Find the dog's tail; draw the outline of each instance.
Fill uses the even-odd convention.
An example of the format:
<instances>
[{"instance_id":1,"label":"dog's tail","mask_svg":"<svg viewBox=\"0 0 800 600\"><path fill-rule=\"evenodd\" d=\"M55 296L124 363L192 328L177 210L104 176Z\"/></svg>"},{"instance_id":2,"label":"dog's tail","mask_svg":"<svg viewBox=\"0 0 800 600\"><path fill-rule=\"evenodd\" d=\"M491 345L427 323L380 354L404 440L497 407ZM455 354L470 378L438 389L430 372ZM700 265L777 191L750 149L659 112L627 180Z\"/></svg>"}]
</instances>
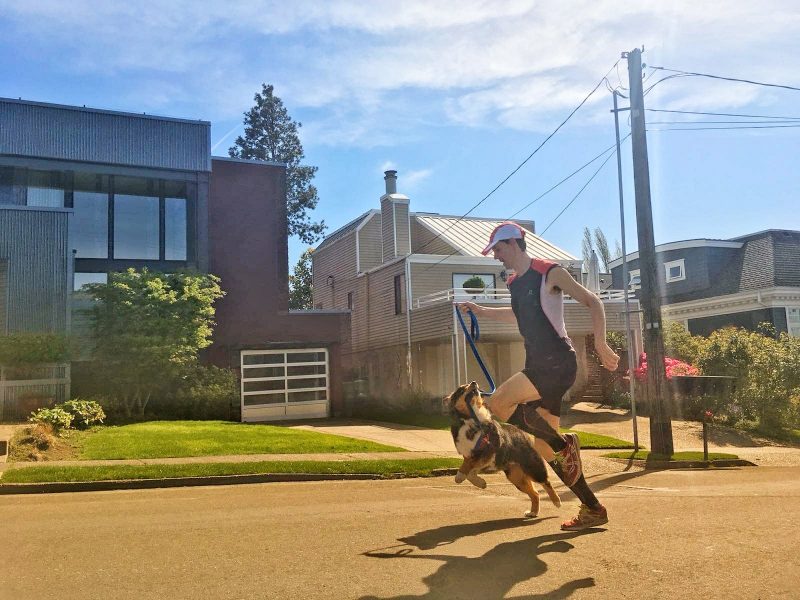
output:
<instances>
[{"instance_id":1,"label":"dog's tail","mask_svg":"<svg viewBox=\"0 0 800 600\"><path fill-rule=\"evenodd\" d=\"M561 507L561 500L557 493L549 481L545 481L542 486L547 493L550 499L556 507Z\"/></svg>"}]
</instances>

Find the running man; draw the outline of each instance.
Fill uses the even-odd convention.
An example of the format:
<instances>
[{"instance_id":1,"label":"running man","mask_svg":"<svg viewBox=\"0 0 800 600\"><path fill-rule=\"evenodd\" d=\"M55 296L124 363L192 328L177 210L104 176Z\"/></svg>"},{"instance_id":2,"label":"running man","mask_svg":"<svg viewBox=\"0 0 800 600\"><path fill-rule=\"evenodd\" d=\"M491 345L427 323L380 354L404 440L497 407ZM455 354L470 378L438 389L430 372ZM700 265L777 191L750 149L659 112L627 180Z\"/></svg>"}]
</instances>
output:
<instances>
[{"instance_id":1,"label":"running man","mask_svg":"<svg viewBox=\"0 0 800 600\"><path fill-rule=\"evenodd\" d=\"M496 227L482 253L486 255L492 252L493 257L515 273L507 282L511 295L511 307L490 308L470 302L458 303L464 313L470 308L477 316L517 324L524 341L526 353L525 367L498 387L486 404L494 416L517 426L535 436L535 447L567 487L573 491L582 503L578 515L562 524L561 530L575 531L608 523L607 511L589 488L582 473L578 437L573 433L561 435L558 431L562 398L575 381L577 369L576 355L566 331L563 314L563 294L567 295L589 308L591 315L596 351L604 368L614 371L620 358L606 343L606 325L603 305L597 296L575 281L566 269L552 262L533 258L526 252L525 231L515 223L506 222Z\"/></svg>"}]
</instances>

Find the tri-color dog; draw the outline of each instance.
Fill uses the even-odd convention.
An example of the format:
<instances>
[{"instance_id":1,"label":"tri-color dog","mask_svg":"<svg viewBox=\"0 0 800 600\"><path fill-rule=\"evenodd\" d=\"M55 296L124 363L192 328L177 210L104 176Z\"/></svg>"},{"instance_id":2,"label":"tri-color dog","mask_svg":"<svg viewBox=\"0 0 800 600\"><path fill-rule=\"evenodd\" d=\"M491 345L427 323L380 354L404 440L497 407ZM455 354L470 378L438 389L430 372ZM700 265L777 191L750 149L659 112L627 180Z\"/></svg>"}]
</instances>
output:
<instances>
[{"instance_id":1,"label":"tri-color dog","mask_svg":"<svg viewBox=\"0 0 800 600\"><path fill-rule=\"evenodd\" d=\"M530 498L532 507L524 515L528 518L537 517L539 510L539 495L533 485L534 480L542 486L555 506L561 506L561 500L549 481L545 462L534 447L534 438L513 425L493 420L489 410L484 405L477 383L473 381L457 388L445 401L451 416L451 432L457 450L464 458L455 479L457 484L467 479L474 485L482 489L486 487L486 482L477 474L483 470L503 470L509 481Z\"/></svg>"}]
</instances>

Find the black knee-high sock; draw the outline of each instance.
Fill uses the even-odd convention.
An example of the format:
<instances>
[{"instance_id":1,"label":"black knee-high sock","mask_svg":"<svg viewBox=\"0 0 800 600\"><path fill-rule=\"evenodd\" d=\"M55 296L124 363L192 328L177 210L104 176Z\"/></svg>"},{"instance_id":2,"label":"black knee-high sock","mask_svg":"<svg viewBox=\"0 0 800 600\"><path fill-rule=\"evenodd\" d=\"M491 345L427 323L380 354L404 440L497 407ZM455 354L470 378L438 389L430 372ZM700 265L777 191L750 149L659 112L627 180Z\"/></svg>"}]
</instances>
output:
<instances>
[{"instance_id":1,"label":"black knee-high sock","mask_svg":"<svg viewBox=\"0 0 800 600\"><path fill-rule=\"evenodd\" d=\"M540 415L532 408L525 409L524 405L519 405L508 421L508 422L517 426L545 442L551 448L556 452L560 452L567 445L563 437Z\"/></svg>"},{"instance_id":2,"label":"black knee-high sock","mask_svg":"<svg viewBox=\"0 0 800 600\"><path fill-rule=\"evenodd\" d=\"M600 504L596 497L590 489L583 475L580 478L570 489L578 498L583 504L591 508L596 508Z\"/></svg>"}]
</instances>

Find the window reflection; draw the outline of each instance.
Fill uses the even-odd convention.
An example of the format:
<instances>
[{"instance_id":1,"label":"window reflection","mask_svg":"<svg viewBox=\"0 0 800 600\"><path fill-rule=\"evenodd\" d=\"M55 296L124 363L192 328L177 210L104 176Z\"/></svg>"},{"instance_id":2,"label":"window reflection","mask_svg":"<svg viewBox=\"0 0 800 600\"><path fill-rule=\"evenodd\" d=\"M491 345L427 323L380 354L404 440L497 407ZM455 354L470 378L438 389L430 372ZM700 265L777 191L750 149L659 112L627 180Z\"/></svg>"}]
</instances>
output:
<instances>
[{"instance_id":1,"label":"window reflection","mask_svg":"<svg viewBox=\"0 0 800 600\"><path fill-rule=\"evenodd\" d=\"M114 258L123 259L159 259L159 197L119 194L115 194L114 203Z\"/></svg>"},{"instance_id":2,"label":"window reflection","mask_svg":"<svg viewBox=\"0 0 800 600\"><path fill-rule=\"evenodd\" d=\"M74 191L73 200L72 236L77 258L108 258L108 194L103 192Z\"/></svg>"},{"instance_id":3,"label":"window reflection","mask_svg":"<svg viewBox=\"0 0 800 600\"><path fill-rule=\"evenodd\" d=\"M187 260L187 210L185 198L175 198L167 197L165 200L165 260Z\"/></svg>"},{"instance_id":4,"label":"window reflection","mask_svg":"<svg viewBox=\"0 0 800 600\"><path fill-rule=\"evenodd\" d=\"M62 173L58 172L40 171L28 170L27 201L27 206L50 207L64 207L64 189Z\"/></svg>"}]
</instances>

